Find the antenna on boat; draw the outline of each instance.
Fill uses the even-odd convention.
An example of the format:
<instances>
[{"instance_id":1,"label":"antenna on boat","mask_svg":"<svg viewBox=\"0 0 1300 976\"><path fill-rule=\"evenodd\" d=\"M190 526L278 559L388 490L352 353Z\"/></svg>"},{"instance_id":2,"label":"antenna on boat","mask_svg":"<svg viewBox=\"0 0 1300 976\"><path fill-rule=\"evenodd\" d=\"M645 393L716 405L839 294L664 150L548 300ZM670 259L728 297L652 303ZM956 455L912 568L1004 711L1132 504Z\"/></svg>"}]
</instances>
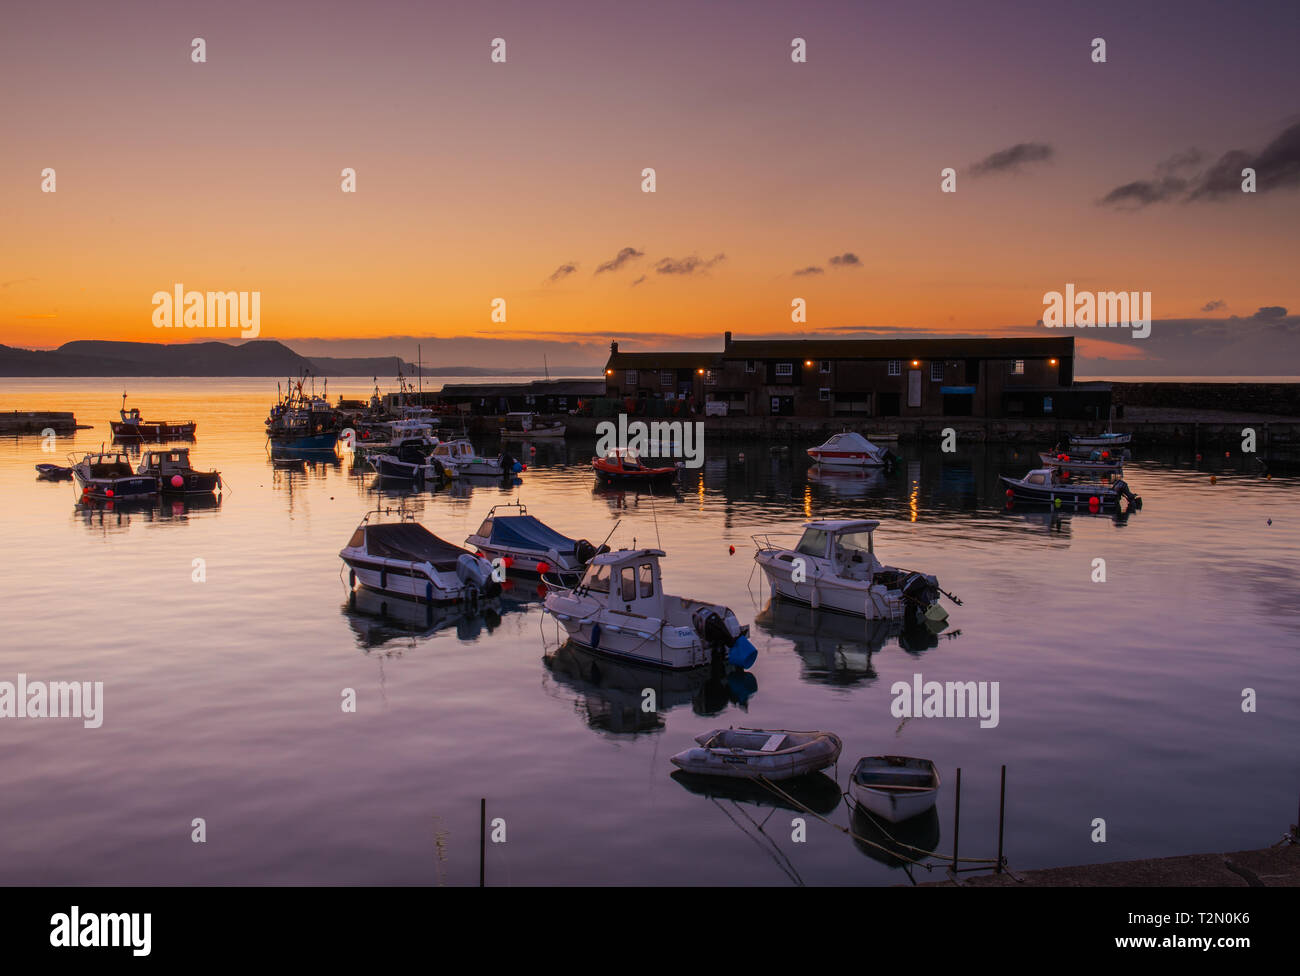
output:
<instances>
[{"instance_id":1,"label":"antenna on boat","mask_svg":"<svg viewBox=\"0 0 1300 976\"><path fill-rule=\"evenodd\" d=\"M649 493L651 504L652 514L656 531L656 548L662 550L662 546L660 538L656 507L654 503L654 492L652 487Z\"/></svg>"},{"instance_id":2,"label":"antenna on boat","mask_svg":"<svg viewBox=\"0 0 1300 976\"><path fill-rule=\"evenodd\" d=\"M602 542L600 547L603 547L607 545L610 539L618 527L621 523L621 519L617 519L613 527Z\"/></svg>"}]
</instances>

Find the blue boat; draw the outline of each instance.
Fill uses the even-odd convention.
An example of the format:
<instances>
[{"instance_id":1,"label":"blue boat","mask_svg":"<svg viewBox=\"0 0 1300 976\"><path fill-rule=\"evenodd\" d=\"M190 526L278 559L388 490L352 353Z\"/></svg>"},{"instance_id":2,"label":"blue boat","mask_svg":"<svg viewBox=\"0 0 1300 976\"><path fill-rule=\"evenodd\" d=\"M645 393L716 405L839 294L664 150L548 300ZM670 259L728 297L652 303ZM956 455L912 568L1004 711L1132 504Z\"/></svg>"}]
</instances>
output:
<instances>
[{"instance_id":1,"label":"blue boat","mask_svg":"<svg viewBox=\"0 0 1300 976\"><path fill-rule=\"evenodd\" d=\"M472 546L489 559L501 559L508 569L555 578L566 586L576 585L588 563L598 553L608 551L608 546L597 547L587 540L568 538L527 513L521 502L493 506L477 531L466 538L466 544Z\"/></svg>"}]
</instances>

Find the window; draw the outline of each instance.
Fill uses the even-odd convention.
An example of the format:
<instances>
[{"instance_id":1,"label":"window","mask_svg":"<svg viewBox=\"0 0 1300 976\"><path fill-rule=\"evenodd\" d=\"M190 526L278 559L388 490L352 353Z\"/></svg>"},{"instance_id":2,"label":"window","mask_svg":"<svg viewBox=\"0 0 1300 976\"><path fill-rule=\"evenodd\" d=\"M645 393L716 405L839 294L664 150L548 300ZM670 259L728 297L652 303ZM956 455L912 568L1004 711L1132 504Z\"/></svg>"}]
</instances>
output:
<instances>
[{"instance_id":1,"label":"window","mask_svg":"<svg viewBox=\"0 0 1300 976\"><path fill-rule=\"evenodd\" d=\"M828 402L831 400L831 389L826 387L819 388L819 401Z\"/></svg>"},{"instance_id":2,"label":"window","mask_svg":"<svg viewBox=\"0 0 1300 976\"><path fill-rule=\"evenodd\" d=\"M653 568L651 563L644 563L639 566L640 588L640 594L642 598L650 597L654 594L653 583Z\"/></svg>"},{"instance_id":3,"label":"window","mask_svg":"<svg viewBox=\"0 0 1300 976\"><path fill-rule=\"evenodd\" d=\"M887 375L892 377L901 376L901 366L902 364L900 360L888 360Z\"/></svg>"},{"instance_id":4,"label":"window","mask_svg":"<svg viewBox=\"0 0 1300 976\"><path fill-rule=\"evenodd\" d=\"M821 360L819 367L819 372L822 374L831 374L831 362L828 360Z\"/></svg>"},{"instance_id":5,"label":"window","mask_svg":"<svg viewBox=\"0 0 1300 976\"><path fill-rule=\"evenodd\" d=\"M941 381L944 379L945 365L942 361L936 361L931 363L931 381Z\"/></svg>"},{"instance_id":6,"label":"window","mask_svg":"<svg viewBox=\"0 0 1300 976\"><path fill-rule=\"evenodd\" d=\"M827 534L824 530L814 529L806 529L796 548L797 552L817 557L825 556Z\"/></svg>"},{"instance_id":7,"label":"window","mask_svg":"<svg viewBox=\"0 0 1300 976\"><path fill-rule=\"evenodd\" d=\"M704 380L705 385L716 385L717 381L717 375L715 369L705 369Z\"/></svg>"},{"instance_id":8,"label":"window","mask_svg":"<svg viewBox=\"0 0 1300 976\"><path fill-rule=\"evenodd\" d=\"M745 373L754 373L757 369L757 362L754 360L745 360Z\"/></svg>"},{"instance_id":9,"label":"window","mask_svg":"<svg viewBox=\"0 0 1300 976\"><path fill-rule=\"evenodd\" d=\"M661 370L659 373L659 384L662 389L672 389L675 384L675 371L671 370Z\"/></svg>"},{"instance_id":10,"label":"window","mask_svg":"<svg viewBox=\"0 0 1300 976\"><path fill-rule=\"evenodd\" d=\"M1025 362L1022 358L1014 361L1011 371L1013 375L1023 375L1025 372Z\"/></svg>"},{"instance_id":11,"label":"window","mask_svg":"<svg viewBox=\"0 0 1300 976\"><path fill-rule=\"evenodd\" d=\"M636 599L636 580L635 571L632 566L625 566L621 572L621 599L625 602L630 603Z\"/></svg>"},{"instance_id":12,"label":"window","mask_svg":"<svg viewBox=\"0 0 1300 976\"><path fill-rule=\"evenodd\" d=\"M608 565L590 566L582 582L582 586L591 592L608 593L610 586L610 569Z\"/></svg>"},{"instance_id":13,"label":"window","mask_svg":"<svg viewBox=\"0 0 1300 976\"><path fill-rule=\"evenodd\" d=\"M778 377L793 377L793 363L777 363L775 369L775 375Z\"/></svg>"},{"instance_id":14,"label":"window","mask_svg":"<svg viewBox=\"0 0 1300 976\"><path fill-rule=\"evenodd\" d=\"M636 386L638 382L638 370L625 370L625 382L631 386Z\"/></svg>"}]
</instances>

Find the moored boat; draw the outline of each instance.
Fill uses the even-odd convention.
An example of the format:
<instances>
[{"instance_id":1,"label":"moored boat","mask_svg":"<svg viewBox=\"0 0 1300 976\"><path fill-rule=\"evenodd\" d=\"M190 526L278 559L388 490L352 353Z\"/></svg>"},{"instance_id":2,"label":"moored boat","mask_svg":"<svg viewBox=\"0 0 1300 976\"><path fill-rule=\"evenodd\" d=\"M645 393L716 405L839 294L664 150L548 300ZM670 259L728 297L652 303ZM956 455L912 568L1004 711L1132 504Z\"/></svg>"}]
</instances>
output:
<instances>
[{"instance_id":1,"label":"moored boat","mask_svg":"<svg viewBox=\"0 0 1300 976\"><path fill-rule=\"evenodd\" d=\"M1112 456L1110 451L1095 449L1087 454L1080 452L1040 452L1039 457L1044 467L1087 473L1106 474L1123 472L1124 460L1117 455Z\"/></svg>"},{"instance_id":2,"label":"moored boat","mask_svg":"<svg viewBox=\"0 0 1300 976\"><path fill-rule=\"evenodd\" d=\"M695 737L699 747L687 749L671 757L670 761L680 769L694 774L750 779L761 777L774 781L787 779L815 772L835 764L842 750L842 743L839 737L830 732L747 729L732 729L710 731Z\"/></svg>"},{"instance_id":3,"label":"moored boat","mask_svg":"<svg viewBox=\"0 0 1300 976\"><path fill-rule=\"evenodd\" d=\"M598 477L607 482L614 483L639 483L666 482L678 477L679 469L676 465L650 466L642 462L634 451L628 448L615 448L602 457L592 459L592 467Z\"/></svg>"},{"instance_id":4,"label":"moored boat","mask_svg":"<svg viewBox=\"0 0 1300 976\"><path fill-rule=\"evenodd\" d=\"M174 423L142 420L139 408L126 409L127 394L124 391L122 407L119 411L119 421L108 421L115 440L153 440L157 441L194 439L196 431L196 422Z\"/></svg>"},{"instance_id":5,"label":"moored boat","mask_svg":"<svg viewBox=\"0 0 1300 976\"><path fill-rule=\"evenodd\" d=\"M844 431L833 435L822 444L808 449L806 453L817 464L827 467L853 468L872 467L886 467L892 463L892 456L889 451L872 443L860 434L850 431Z\"/></svg>"},{"instance_id":6,"label":"moored boat","mask_svg":"<svg viewBox=\"0 0 1300 976\"><path fill-rule=\"evenodd\" d=\"M506 415L504 424L500 429L500 436L504 438L520 439L525 438L530 439L563 438L566 432L566 425L561 421L542 421L534 412L511 412Z\"/></svg>"},{"instance_id":7,"label":"moored boat","mask_svg":"<svg viewBox=\"0 0 1300 976\"><path fill-rule=\"evenodd\" d=\"M597 547L587 540L566 537L527 512L523 503L508 503L492 507L476 532L469 535L465 541L491 560L501 559L508 570L553 577L565 586L577 585L591 559L600 553L609 551L607 546Z\"/></svg>"},{"instance_id":8,"label":"moored boat","mask_svg":"<svg viewBox=\"0 0 1300 976\"><path fill-rule=\"evenodd\" d=\"M102 451L89 453L72 465L72 472L83 499L129 500L149 498L158 494L158 484L156 478L149 476L140 476L135 473L127 456L121 451Z\"/></svg>"},{"instance_id":9,"label":"moored boat","mask_svg":"<svg viewBox=\"0 0 1300 976\"><path fill-rule=\"evenodd\" d=\"M574 642L607 654L674 669L695 667L723 660L732 666L748 669L758 653L748 639L748 626L741 625L733 611L724 606L666 594L662 591L659 560L666 555L661 549L624 549L594 555L580 583L574 588L552 588L545 598L545 611L555 617Z\"/></svg>"},{"instance_id":10,"label":"moored boat","mask_svg":"<svg viewBox=\"0 0 1300 976\"><path fill-rule=\"evenodd\" d=\"M514 467L519 463L504 453L496 458L487 458L479 455L469 440L461 438L439 442L430 454L430 458L439 462L448 473L455 477L502 477L506 474L523 469Z\"/></svg>"},{"instance_id":11,"label":"moored boat","mask_svg":"<svg viewBox=\"0 0 1300 976\"><path fill-rule=\"evenodd\" d=\"M772 596L811 606L815 609L828 609L873 619L898 620L916 624L924 619L942 623L948 615L938 603L942 592L935 576L881 564L874 552L874 532L881 526L877 520L816 520L805 523L802 536L791 547L772 541L771 535L753 535L757 549L754 558L768 579Z\"/></svg>"},{"instance_id":12,"label":"moored boat","mask_svg":"<svg viewBox=\"0 0 1300 976\"><path fill-rule=\"evenodd\" d=\"M1091 449L1095 447L1104 448L1124 447L1130 444L1133 436L1131 433L1117 433L1108 431L1097 435L1077 436L1073 435L1069 436L1069 443L1072 450L1083 448Z\"/></svg>"},{"instance_id":13,"label":"moored boat","mask_svg":"<svg viewBox=\"0 0 1300 976\"><path fill-rule=\"evenodd\" d=\"M1143 505L1141 498L1133 493L1125 481L1118 479L1110 483L1079 481L1063 477L1060 468L1043 468L1029 471L1022 479L1000 474L1000 480L1006 487L1008 500L1054 504L1059 500L1061 504L1077 508L1116 508L1122 499L1139 508Z\"/></svg>"},{"instance_id":14,"label":"moored boat","mask_svg":"<svg viewBox=\"0 0 1300 976\"><path fill-rule=\"evenodd\" d=\"M901 756L873 756L860 759L853 771L850 783L850 792L855 801L871 813L891 823L899 823L926 813L934 808L941 779L932 760Z\"/></svg>"},{"instance_id":15,"label":"moored boat","mask_svg":"<svg viewBox=\"0 0 1300 976\"><path fill-rule=\"evenodd\" d=\"M365 517L339 555L350 568L349 583L354 589L358 584L374 591L431 603L449 603L465 601L477 604L481 598L498 596L502 586L491 578L491 567L480 557L435 535L423 526L404 516L399 522L370 522L372 512Z\"/></svg>"},{"instance_id":16,"label":"moored boat","mask_svg":"<svg viewBox=\"0 0 1300 976\"><path fill-rule=\"evenodd\" d=\"M40 479L53 481L70 479L73 475L73 471L72 467L61 466L48 463L34 465Z\"/></svg>"},{"instance_id":17,"label":"moored boat","mask_svg":"<svg viewBox=\"0 0 1300 976\"><path fill-rule=\"evenodd\" d=\"M180 493L191 494L202 494L220 491L222 487L220 471L196 471L189 462L189 448L176 448L167 450L146 451L136 471L137 475L152 477L156 479L160 492L164 494Z\"/></svg>"}]
</instances>

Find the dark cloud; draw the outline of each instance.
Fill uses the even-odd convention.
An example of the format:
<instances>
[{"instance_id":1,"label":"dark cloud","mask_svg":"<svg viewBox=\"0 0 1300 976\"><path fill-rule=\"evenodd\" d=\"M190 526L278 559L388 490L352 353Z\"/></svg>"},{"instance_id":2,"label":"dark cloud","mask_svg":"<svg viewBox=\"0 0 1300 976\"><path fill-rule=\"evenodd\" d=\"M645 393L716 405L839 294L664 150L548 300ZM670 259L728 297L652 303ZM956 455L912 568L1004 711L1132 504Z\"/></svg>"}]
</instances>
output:
<instances>
[{"instance_id":1,"label":"dark cloud","mask_svg":"<svg viewBox=\"0 0 1300 976\"><path fill-rule=\"evenodd\" d=\"M634 287L640 284L645 281L647 276L644 274L641 275L630 284Z\"/></svg>"},{"instance_id":2,"label":"dark cloud","mask_svg":"<svg viewBox=\"0 0 1300 976\"><path fill-rule=\"evenodd\" d=\"M1100 205L1134 210L1151 204L1178 199L1189 201L1215 199L1242 195L1242 169L1252 168L1256 175L1256 191L1260 193L1300 186L1300 122L1285 129L1258 152L1236 149L1225 152L1204 171L1178 175L1182 171L1194 169L1204 159L1198 150L1188 150L1156 164L1156 179L1135 181L1113 189L1099 201Z\"/></svg>"},{"instance_id":3,"label":"dark cloud","mask_svg":"<svg viewBox=\"0 0 1300 976\"><path fill-rule=\"evenodd\" d=\"M860 266L862 262L857 255L851 252L846 252L840 255L833 256L828 259L831 265L841 267L847 267Z\"/></svg>"},{"instance_id":4,"label":"dark cloud","mask_svg":"<svg viewBox=\"0 0 1300 976\"><path fill-rule=\"evenodd\" d=\"M617 271L628 263L644 256L644 252L632 247L623 247L614 258L599 265L595 270L594 275L609 271Z\"/></svg>"},{"instance_id":5,"label":"dark cloud","mask_svg":"<svg viewBox=\"0 0 1300 976\"><path fill-rule=\"evenodd\" d=\"M1203 305L1201 311L1206 312L1211 312L1226 308L1226 303L1222 300L1212 300Z\"/></svg>"},{"instance_id":6,"label":"dark cloud","mask_svg":"<svg viewBox=\"0 0 1300 976\"><path fill-rule=\"evenodd\" d=\"M567 263L560 266L546 279L550 282L555 282L577 272L577 265L573 263Z\"/></svg>"},{"instance_id":7,"label":"dark cloud","mask_svg":"<svg viewBox=\"0 0 1300 976\"><path fill-rule=\"evenodd\" d=\"M1286 307L1278 306L1262 306L1258 310L1251 318L1261 321L1272 321L1286 318L1288 311Z\"/></svg>"},{"instance_id":8,"label":"dark cloud","mask_svg":"<svg viewBox=\"0 0 1300 976\"><path fill-rule=\"evenodd\" d=\"M656 273L667 274L688 275L704 271L725 259L725 254L719 253L711 259L705 260L695 255L681 259L663 258L655 266Z\"/></svg>"},{"instance_id":9,"label":"dark cloud","mask_svg":"<svg viewBox=\"0 0 1300 976\"><path fill-rule=\"evenodd\" d=\"M809 266L793 272L793 276L806 276L823 274L824 270L818 266Z\"/></svg>"},{"instance_id":10,"label":"dark cloud","mask_svg":"<svg viewBox=\"0 0 1300 976\"><path fill-rule=\"evenodd\" d=\"M1053 157L1054 151L1050 145L1043 143L1020 143L994 153L969 167L970 175L983 175L1001 172L1018 172L1024 164L1047 161Z\"/></svg>"}]
</instances>

